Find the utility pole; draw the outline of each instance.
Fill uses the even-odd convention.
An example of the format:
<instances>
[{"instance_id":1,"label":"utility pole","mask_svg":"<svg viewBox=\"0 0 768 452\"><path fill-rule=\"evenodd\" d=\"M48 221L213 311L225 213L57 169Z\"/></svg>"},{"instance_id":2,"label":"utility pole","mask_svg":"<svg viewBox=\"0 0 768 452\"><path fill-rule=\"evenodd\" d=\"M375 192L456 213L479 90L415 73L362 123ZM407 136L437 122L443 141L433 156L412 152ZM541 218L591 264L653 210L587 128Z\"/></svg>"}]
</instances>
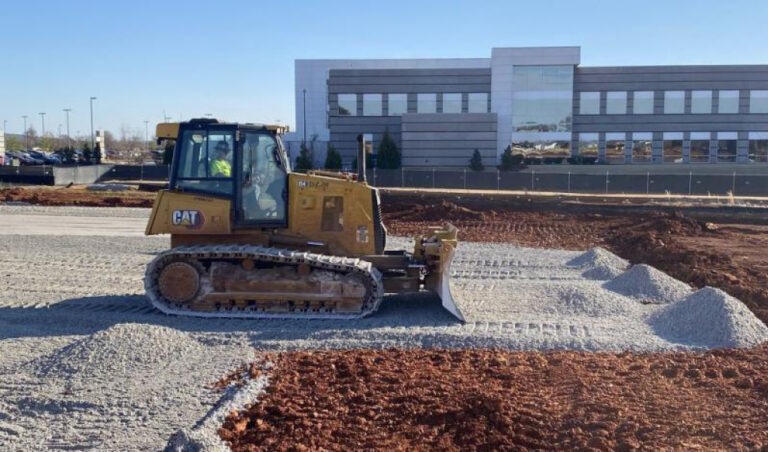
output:
<instances>
[{"instance_id":1,"label":"utility pole","mask_svg":"<svg viewBox=\"0 0 768 452\"><path fill-rule=\"evenodd\" d=\"M306 89L303 89L303 142L306 147L307 140L306 119Z\"/></svg>"},{"instance_id":2,"label":"utility pole","mask_svg":"<svg viewBox=\"0 0 768 452\"><path fill-rule=\"evenodd\" d=\"M44 137L45 135L45 125L44 118L46 113L44 112L40 112L39 115L40 113L42 124L41 133L41 137Z\"/></svg>"},{"instance_id":3,"label":"utility pole","mask_svg":"<svg viewBox=\"0 0 768 452\"><path fill-rule=\"evenodd\" d=\"M93 101L97 99L96 97L91 96L90 99L90 115L91 137L91 149L93 150L95 147L95 138L93 124Z\"/></svg>"},{"instance_id":4,"label":"utility pole","mask_svg":"<svg viewBox=\"0 0 768 452\"><path fill-rule=\"evenodd\" d=\"M24 121L24 125L25 143L26 149L24 150L29 150L29 140L26 123L27 115L23 115L22 117Z\"/></svg>"},{"instance_id":5,"label":"utility pole","mask_svg":"<svg viewBox=\"0 0 768 452\"><path fill-rule=\"evenodd\" d=\"M4 119L3 122L3 134L6 135L7 125L7 123L8 121Z\"/></svg>"},{"instance_id":6,"label":"utility pole","mask_svg":"<svg viewBox=\"0 0 768 452\"><path fill-rule=\"evenodd\" d=\"M145 125L145 140L146 150L148 153L149 149L148 128L148 125L149 121L147 120L144 121Z\"/></svg>"},{"instance_id":7,"label":"utility pole","mask_svg":"<svg viewBox=\"0 0 768 452\"><path fill-rule=\"evenodd\" d=\"M71 148L70 124L69 121L69 113L71 112L71 108L66 108L62 110L66 113L66 123L67 143L67 148Z\"/></svg>"}]
</instances>

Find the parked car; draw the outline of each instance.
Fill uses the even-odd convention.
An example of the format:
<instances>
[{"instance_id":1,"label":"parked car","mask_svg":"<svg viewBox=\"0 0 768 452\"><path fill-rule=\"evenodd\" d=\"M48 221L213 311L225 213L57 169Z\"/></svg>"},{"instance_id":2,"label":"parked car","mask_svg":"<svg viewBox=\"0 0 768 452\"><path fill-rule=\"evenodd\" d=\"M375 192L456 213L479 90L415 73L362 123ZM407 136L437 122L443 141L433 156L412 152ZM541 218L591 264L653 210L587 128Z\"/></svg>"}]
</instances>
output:
<instances>
[{"instance_id":1,"label":"parked car","mask_svg":"<svg viewBox=\"0 0 768 452\"><path fill-rule=\"evenodd\" d=\"M33 151L29 151L30 156L36 159L41 160L46 164L51 165L57 164L61 164L59 157L54 154L48 154L44 152L32 150Z\"/></svg>"},{"instance_id":2,"label":"parked car","mask_svg":"<svg viewBox=\"0 0 768 452\"><path fill-rule=\"evenodd\" d=\"M41 165L45 162L42 160L36 159L26 152L20 151L7 151L6 154L18 160L21 165Z\"/></svg>"}]
</instances>

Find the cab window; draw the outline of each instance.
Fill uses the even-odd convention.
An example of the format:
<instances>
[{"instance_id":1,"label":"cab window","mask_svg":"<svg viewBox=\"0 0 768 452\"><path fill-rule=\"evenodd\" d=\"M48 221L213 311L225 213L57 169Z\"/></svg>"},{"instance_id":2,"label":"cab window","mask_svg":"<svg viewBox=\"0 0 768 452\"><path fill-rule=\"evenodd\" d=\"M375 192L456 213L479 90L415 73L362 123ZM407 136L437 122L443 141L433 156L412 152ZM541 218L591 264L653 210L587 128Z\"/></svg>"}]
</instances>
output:
<instances>
[{"instance_id":1,"label":"cab window","mask_svg":"<svg viewBox=\"0 0 768 452\"><path fill-rule=\"evenodd\" d=\"M181 141L179 165L177 172L177 187L206 192L228 195L233 194L233 181L234 135L231 131L199 130L189 130L184 132Z\"/></svg>"},{"instance_id":2,"label":"cab window","mask_svg":"<svg viewBox=\"0 0 768 452\"><path fill-rule=\"evenodd\" d=\"M280 158L278 144L274 136L267 133L244 133L243 138L243 153L241 177L243 219L247 222L261 221L280 222L285 220L285 211L287 192L287 174Z\"/></svg>"}]
</instances>

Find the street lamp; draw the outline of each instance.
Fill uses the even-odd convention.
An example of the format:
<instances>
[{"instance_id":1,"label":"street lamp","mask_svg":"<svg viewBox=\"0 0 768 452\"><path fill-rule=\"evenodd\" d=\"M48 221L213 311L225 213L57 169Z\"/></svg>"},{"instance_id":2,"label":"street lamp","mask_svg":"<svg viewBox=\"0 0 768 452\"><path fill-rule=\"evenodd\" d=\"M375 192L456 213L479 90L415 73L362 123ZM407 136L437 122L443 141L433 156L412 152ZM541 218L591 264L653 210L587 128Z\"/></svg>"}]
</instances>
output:
<instances>
[{"instance_id":1,"label":"street lamp","mask_svg":"<svg viewBox=\"0 0 768 452\"><path fill-rule=\"evenodd\" d=\"M70 126L69 123L69 113L71 112L71 108L66 108L62 110L66 113L66 122L67 142L67 148L71 148Z\"/></svg>"},{"instance_id":2,"label":"street lamp","mask_svg":"<svg viewBox=\"0 0 768 452\"><path fill-rule=\"evenodd\" d=\"M8 121L4 119L3 122L3 134L6 135L7 123Z\"/></svg>"},{"instance_id":3,"label":"street lamp","mask_svg":"<svg viewBox=\"0 0 768 452\"><path fill-rule=\"evenodd\" d=\"M91 96L90 99L90 117L91 139L91 149L93 150L95 147L95 138L93 124L93 101L97 99L96 97Z\"/></svg>"},{"instance_id":4,"label":"street lamp","mask_svg":"<svg viewBox=\"0 0 768 452\"><path fill-rule=\"evenodd\" d=\"M24 126L25 142L26 150L29 150L29 137L28 135L26 123L27 115L22 115L22 117L24 121Z\"/></svg>"},{"instance_id":5,"label":"street lamp","mask_svg":"<svg viewBox=\"0 0 768 452\"><path fill-rule=\"evenodd\" d=\"M148 126L149 121L144 119L145 126L145 138L146 150L148 153L149 149L148 128Z\"/></svg>"},{"instance_id":6,"label":"street lamp","mask_svg":"<svg viewBox=\"0 0 768 452\"><path fill-rule=\"evenodd\" d=\"M45 125L44 118L46 113L44 112L40 112L39 114L41 117L42 124L41 131L41 137L44 137L45 135Z\"/></svg>"}]
</instances>

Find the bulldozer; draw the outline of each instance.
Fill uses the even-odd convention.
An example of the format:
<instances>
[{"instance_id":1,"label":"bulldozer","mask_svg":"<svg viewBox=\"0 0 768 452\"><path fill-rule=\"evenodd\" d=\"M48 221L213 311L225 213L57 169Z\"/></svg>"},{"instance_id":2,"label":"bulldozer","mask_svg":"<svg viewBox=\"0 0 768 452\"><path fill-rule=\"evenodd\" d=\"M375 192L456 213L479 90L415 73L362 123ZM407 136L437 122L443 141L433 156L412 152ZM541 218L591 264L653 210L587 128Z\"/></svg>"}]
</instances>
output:
<instances>
[{"instance_id":1,"label":"bulldozer","mask_svg":"<svg viewBox=\"0 0 768 452\"><path fill-rule=\"evenodd\" d=\"M203 317L309 319L356 319L375 313L386 294L431 291L438 295L444 307L460 321L464 319L450 292L450 267L457 245L457 229L449 224L428 228L423 236L414 237L414 251L386 249L387 232L382 220L379 191L366 183L366 146L362 135L358 136L357 173L325 171L293 172L282 138L287 129L278 125L229 123L208 118L176 123L159 123L156 128L158 144L171 139L174 143L169 186L157 193L145 235L170 234L170 248L158 254L146 267L144 286L149 299L156 308L167 314Z\"/></svg>"}]
</instances>

